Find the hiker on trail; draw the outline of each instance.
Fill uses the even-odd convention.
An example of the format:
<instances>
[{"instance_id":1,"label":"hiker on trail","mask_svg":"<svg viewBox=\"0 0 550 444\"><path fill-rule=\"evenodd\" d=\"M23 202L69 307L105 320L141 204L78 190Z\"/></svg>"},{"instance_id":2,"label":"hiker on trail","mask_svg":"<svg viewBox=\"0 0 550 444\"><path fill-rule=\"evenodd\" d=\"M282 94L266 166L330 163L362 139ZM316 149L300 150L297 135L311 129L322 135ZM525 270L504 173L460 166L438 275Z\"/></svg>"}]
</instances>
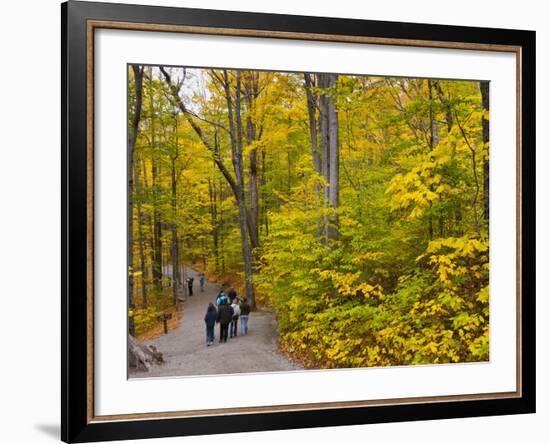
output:
<instances>
[{"instance_id":1,"label":"hiker on trail","mask_svg":"<svg viewBox=\"0 0 550 444\"><path fill-rule=\"evenodd\" d=\"M204 319L206 326L206 341L208 347L213 344L215 337L214 330L218 314L214 305L212 302L210 302L207 309Z\"/></svg>"},{"instance_id":2,"label":"hiker on trail","mask_svg":"<svg viewBox=\"0 0 550 444\"><path fill-rule=\"evenodd\" d=\"M218 307L222 305L223 302L229 302L228 298L227 297L224 293L223 290L221 290L218 295L216 299L216 304Z\"/></svg>"},{"instance_id":3,"label":"hiker on trail","mask_svg":"<svg viewBox=\"0 0 550 444\"><path fill-rule=\"evenodd\" d=\"M188 279L187 277L187 283L189 292L189 296L193 296L193 283L194 279L193 277L189 277Z\"/></svg>"},{"instance_id":4,"label":"hiker on trail","mask_svg":"<svg viewBox=\"0 0 550 444\"><path fill-rule=\"evenodd\" d=\"M237 297L237 293L235 289L235 288L232 287L228 293L228 297L231 303L232 305L234 301Z\"/></svg>"},{"instance_id":5,"label":"hiker on trail","mask_svg":"<svg viewBox=\"0 0 550 444\"><path fill-rule=\"evenodd\" d=\"M244 298L243 302L241 303L240 308L241 331L241 335L247 335L248 333L248 322L250 311L250 306L247 301L247 298Z\"/></svg>"},{"instance_id":6,"label":"hiker on trail","mask_svg":"<svg viewBox=\"0 0 550 444\"><path fill-rule=\"evenodd\" d=\"M241 312L238 302L235 297L231 306L233 310L233 315L230 327L230 337L232 338L237 336L237 327L239 316Z\"/></svg>"},{"instance_id":7,"label":"hiker on trail","mask_svg":"<svg viewBox=\"0 0 550 444\"><path fill-rule=\"evenodd\" d=\"M217 316L217 320L220 325L220 343L224 342L225 343L227 342L229 325L232 320L233 314L233 309L229 303L224 300L219 307Z\"/></svg>"},{"instance_id":8,"label":"hiker on trail","mask_svg":"<svg viewBox=\"0 0 550 444\"><path fill-rule=\"evenodd\" d=\"M199 277L200 289L201 292L204 292L205 277L203 273L201 273Z\"/></svg>"}]
</instances>

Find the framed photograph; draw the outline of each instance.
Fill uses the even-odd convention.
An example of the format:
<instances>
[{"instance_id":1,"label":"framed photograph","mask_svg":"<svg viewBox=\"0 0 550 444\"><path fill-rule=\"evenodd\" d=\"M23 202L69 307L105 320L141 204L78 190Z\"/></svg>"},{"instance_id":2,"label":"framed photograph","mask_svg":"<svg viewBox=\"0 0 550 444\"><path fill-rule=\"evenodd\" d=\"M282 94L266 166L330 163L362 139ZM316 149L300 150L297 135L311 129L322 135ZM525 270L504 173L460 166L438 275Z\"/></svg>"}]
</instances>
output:
<instances>
[{"instance_id":1,"label":"framed photograph","mask_svg":"<svg viewBox=\"0 0 550 444\"><path fill-rule=\"evenodd\" d=\"M535 412L535 32L526 31L68 1L62 5L62 254L62 440L82 442L525 413Z\"/></svg>"}]
</instances>

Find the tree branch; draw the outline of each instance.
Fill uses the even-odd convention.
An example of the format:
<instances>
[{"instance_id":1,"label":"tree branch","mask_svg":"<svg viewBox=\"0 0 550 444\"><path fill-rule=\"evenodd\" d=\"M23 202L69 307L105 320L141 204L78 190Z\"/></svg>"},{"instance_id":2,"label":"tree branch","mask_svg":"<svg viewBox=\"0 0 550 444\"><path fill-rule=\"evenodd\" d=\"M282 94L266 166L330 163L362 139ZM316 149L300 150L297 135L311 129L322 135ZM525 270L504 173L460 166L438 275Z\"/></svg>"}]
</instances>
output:
<instances>
[{"instance_id":1,"label":"tree branch","mask_svg":"<svg viewBox=\"0 0 550 444\"><path fill-rule=\"evenodd\" d=\"M199 125L193 120L193 116L186 107L178 93L178 88L172 84L171 77L165 69L161 65L160 69L172 93L173 98L179 108L194 131L207 149L212 153L214 161L229 184L235 195L238 192L237 185L234 179L220 157L219 154L208 140Z\"/></svg>"}]
</instances>

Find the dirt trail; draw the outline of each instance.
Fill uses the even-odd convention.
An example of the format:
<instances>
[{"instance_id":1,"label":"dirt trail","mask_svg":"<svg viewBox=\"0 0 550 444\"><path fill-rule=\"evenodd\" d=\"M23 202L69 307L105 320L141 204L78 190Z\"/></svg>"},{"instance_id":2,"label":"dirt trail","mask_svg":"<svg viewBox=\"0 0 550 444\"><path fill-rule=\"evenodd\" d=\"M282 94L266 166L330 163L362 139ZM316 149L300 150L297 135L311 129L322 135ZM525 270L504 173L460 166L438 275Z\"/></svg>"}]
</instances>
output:
<instances>
[{"instance_id":1,"label":"dirt trail","mask_svg":"<svg viewBox=\"0 0 550 444\"><path fill-rule=\"evenodd\" d=\"M188 276L194 277L194 294L185 301L181 323L178 328L161 337L142 342L147 345L154 345L163 355L165 362L162 366L155 366L148 372L130 373L131 378L143 377L205 375L275 371L286 371L300 369L299 365L291 361L278 351L277 342L276 320L273 313L268 311L258 311L251 313L249 320L249 331L247 336L240 336L240 322L238 328L238 336L223 344L219 344L219 325L216 326L216 340L213 346L206 347L206 332L204 318L208 302L213 302L220 289L220 284L205 282L204 292L200 292L198 273L188 268Z\"/></svg>"}]
</instances>

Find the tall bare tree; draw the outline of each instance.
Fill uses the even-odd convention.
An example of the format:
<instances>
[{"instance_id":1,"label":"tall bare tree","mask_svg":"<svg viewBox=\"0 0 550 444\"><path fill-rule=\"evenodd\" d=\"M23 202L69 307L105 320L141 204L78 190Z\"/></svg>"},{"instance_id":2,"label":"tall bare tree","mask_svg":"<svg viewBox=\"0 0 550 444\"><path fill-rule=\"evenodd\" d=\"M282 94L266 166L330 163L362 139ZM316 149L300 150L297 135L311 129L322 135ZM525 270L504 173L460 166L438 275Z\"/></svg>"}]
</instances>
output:
<instances>
[{"instance_id":1,"label":"tall bare tree","mask_svg":"<svg viewBox=\"0 0 550 444\"><path fill-rule=\"evenodd\" d=\"M170 251L172 266L172 300L173 304L177 304L178 292L181 284L179 260L177 210L177 187L179 174L176 171L176 164L180 154L179 150L178 129L178 117L176 113L174 116L174 133L175 142L173 150L170 157L171 172L171 209L172 213L171 230L171 242Z\"/></svg>"},{"instance_id":2,"label":"tall bare tree","mask_svg":"<svg viewBox=\"0 0 550 444\"><path fill-rule=\"evenodd\" d=\"M311 142L312 158L314 170L317 174L321 175L321 158L318 149L318 143L317 120L316 116L318 105L318 101L317 94L313 91L315 79L316 78L309 73L304 73L305 86L309 121L310 136ZM317 193L320 190L317 183L315 189Z\"/></svg>"},{"instance_id":3,"label":"tall bare tree","mask_svg":"<svg viewBox=\"0 0 550 444\"><path fill-rule=\"evenodd\" d=\"M259 214L260 210L259 205L258 178L258 150L254 143L260 140L262 132L262 127L258 127L258 122L256 122L256 100L260 93L259 77L259 73L254 71L246 71L244 78L244 87L245 93L244 100L246 112L246 142L249 147L249 157L248 194L249 201L248 218L250 229L250 242L253 249L259 248Z\"/></svg>"},{"instance_id":4,"label":"tall bare tree","mask_svg":"<svg viewBox=\"0 0 550 444\"><path fill-rule=\"evenodd\" d=\"M136 142L138 134L142 108L143 82L143 67L139 65L132 65L132 69L134 77L135 94L133 112L131 123L128 133L128 227L128 262L129 270L128 293L128 303L131 308L134 304L134 260L133 247L134 245L133 232L134 225L133 220L133 204L134 182L134 154Z\"/></svg>"},{"instance_id":5,"label":"tall bare tree","mask_svg":"<svg viewBox=\"0 0 550 444\"><path fill-rule=\"evenodd\" d=\"M312 114L314 97L311 91L312 82L310 77L306 73L306 91L310 124L310 133L312 141L312 150L314 169L318 161L317 142L314 138L315 133L320 133L320 171L325 180L324 195L326 201L333 210L332 215L325 220L325 235L328 240L337 240L339 236L337 211L339 204L339 159L340 155L339 148L339 134L338 115L336 101L336 90L338 78L338 74L316 74L316 85L320 91L317 101L317 106L319 110L318 119L318 128L313 132L314 121Z\"/></svg>"},{"instance_id":6,"label":"tall bare tree","mask_svg":"<svg viewBox=\"0 0 550 444\"><path fill-rule=\"evenodd\" d=\"M152 178L153 206L153 214L152 227L153 231L152 250L152 275L154 288L159 291L162 285L162 228L161 219L158 202L159 198L159 178L161 174L161 168L160 163L157 158L157 145L156 122L155 116L156 112L155 103L153 77L153 68L150 66L148 74L149 107L148 111L150 119L150 142L153 153L151 162Z\"/></svg>"},{"instance_id":7,"label":"tall bare tree","mask_svg":"<svg viewBox=\"0 0 550 444\"><path fill-rule=\"evenodd\" d=\"M489 221L489 160L485 159L483 163L483 214L485 219ZM484 111L489 112L489 81L480 81L480 89L482 100L482 107ZM484 115L482 118L482 140L484 144L489 144L489 120Z\"/></svg>"},{"instance_id":8,"label":"tall bare tree","mask_svg":"<svg viewBox=\"0 0 550 444\"><path fill-rule=\"evenodd\" d=\"M142 306L147 307L148 303L147 280L147 270L145 256L145 235L143 231L144 221L144 216L141 201L142 197L141 170L140 162L134 162L134 187L138 198L135 203L136 203L138 226L138 238L139 254L141 277L141 284Z\"/></svg>"}]
</instances>

